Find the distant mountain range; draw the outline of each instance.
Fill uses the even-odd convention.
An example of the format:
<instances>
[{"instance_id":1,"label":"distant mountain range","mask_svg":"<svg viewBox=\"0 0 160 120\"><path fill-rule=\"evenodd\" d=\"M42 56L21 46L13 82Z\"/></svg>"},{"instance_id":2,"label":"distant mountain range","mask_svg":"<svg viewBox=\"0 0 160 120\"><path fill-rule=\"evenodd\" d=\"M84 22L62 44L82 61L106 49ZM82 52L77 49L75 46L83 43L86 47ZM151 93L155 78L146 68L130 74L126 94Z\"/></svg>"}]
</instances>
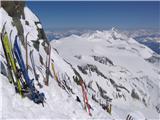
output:
<instances>
[{"instance_id":1,"label":"distant mountain range","mask_svg":"<svg viewBox=\"0 0 160 120\"><path fill-rule=\"evenodd\" d=\"M140 29L142 30L131 31L133 32L128 33L128 37L129 36L133 38L139 42L147 46L157 53L160 54L160 32L157 30L146 30L142 29L144 30Z\"/></svg>"},{"instance_id":2,"label":"distant mountain range","mask_svg":"<svg viewBox=\"0 0 160 120\"><path fill-rule=\"evenodd\" d=\"M140 29L136 30L119 30L119 32L120 32L128 36L128 37L132 37L133 38L139 42L147 46L157 53L158 54L160 54L160 32L158 30L148 29ZM47 36L50 41L53 40L57 40L61 38L67 37L73 34L76 35L83 35L81 34L88 32L88 33L92 33L96 30L80 30L70 29L72 30L56 31L46 31Z\"/></svg>"}]
</instances>

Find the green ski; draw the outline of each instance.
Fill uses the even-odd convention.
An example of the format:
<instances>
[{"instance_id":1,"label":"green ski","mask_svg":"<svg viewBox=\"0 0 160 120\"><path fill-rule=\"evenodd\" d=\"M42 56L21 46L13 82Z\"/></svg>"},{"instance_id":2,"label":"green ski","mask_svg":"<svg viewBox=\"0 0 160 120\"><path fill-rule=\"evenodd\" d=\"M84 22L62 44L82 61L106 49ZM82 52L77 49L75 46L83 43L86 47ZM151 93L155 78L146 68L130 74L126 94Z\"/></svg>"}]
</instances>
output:
<instances>
[{"instance_id":1,"label":"green ski","mask_svg":"<svg viewBox=\"0 0 160 120\"><path fill-rule=\"evenodd\" d=\"M9 80L9 82L14 84L15 83L14 80L13 75L11 70L11 66L9 62L9 60L7 56L7 53L5 49L3 41L2 42L3 36L1 32L0 36L1 34L1 41L4 52L5 57L6 59L7 65L7 69L8 71L7 72L8 76L7 76Z\"/></svg>"},{"instance_id":2,"label":"green ski","mask_svg":"<svg viewBox=\"0 0 160 120\"><path fill-rule=\"evenodd\" d=\"M15 59L13 57L11 45L9 42L8 36L6 32L3 37L2 42L3 42L6 53L7 54L6 57L8 59L11 66L11 70L12 69L16 79L16 81L13 81L15 82L13 83L17 85L18 92L19 92L21 96L23 96L22 89L22 87L21 82L24 82L22 81L20 81L20 71L18 71L15 61Z\"/></svg>"}]
</instances>

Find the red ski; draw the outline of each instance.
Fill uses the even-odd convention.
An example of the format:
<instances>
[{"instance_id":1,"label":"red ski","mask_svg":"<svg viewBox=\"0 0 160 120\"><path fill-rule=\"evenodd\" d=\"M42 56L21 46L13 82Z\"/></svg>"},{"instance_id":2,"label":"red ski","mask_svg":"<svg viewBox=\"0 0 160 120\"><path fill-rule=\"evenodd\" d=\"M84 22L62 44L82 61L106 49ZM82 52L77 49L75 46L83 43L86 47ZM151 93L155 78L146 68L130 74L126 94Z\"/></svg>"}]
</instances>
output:
<instances>
[{"instance_id":1,"label":"red ski","mask_svg":"<svg viewBox=\"0 0 160 120\"><path fill-rule=\"evenodd\" d=\"M83 97L84 105L84 109L87 111L88 108L88 112L91 117L92 115L90 111L91 106L89 105L88 100L87 92L85 84L82 79L80 82L80 84L82 88Z\"/></svg>"}]
</instances>

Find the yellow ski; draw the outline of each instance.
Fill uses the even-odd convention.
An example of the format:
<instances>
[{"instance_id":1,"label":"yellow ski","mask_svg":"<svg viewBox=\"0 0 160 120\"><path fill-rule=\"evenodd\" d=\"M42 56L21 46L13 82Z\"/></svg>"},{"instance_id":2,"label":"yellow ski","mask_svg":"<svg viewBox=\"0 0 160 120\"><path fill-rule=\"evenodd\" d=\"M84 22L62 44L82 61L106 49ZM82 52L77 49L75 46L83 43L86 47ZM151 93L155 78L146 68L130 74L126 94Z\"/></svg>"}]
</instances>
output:
<instances>
[{"instance_id":1,"label":"yellow ski","mask_svg":"<svg viewBox=\"0 0 160 120\"><path fill-rule=\"evenodd\" d=\"M54 74L54 78L57 82L58 81L58 77L55 71L54 65L55 64L51 63L53 72Z\"/></svg>"},{"instance_id":2,"label":"yellow ski","mask_svg":"<svg viewBox=\"0 0 160 120\"><path fill-rule=\"evenodd\" d=\"M8 36L6 32L4 35L4 36L3 40L2 40L4 44L5 49L6 49L7 56L9 60L11 66L11 70L12 69L16 79L16 83L18 88L18 90L21 96L23 96L21 83L19 78L18 77L18 72L15 61L12 54L12 48L10 43L9 42Z\"/></svg>"}]
</instances>

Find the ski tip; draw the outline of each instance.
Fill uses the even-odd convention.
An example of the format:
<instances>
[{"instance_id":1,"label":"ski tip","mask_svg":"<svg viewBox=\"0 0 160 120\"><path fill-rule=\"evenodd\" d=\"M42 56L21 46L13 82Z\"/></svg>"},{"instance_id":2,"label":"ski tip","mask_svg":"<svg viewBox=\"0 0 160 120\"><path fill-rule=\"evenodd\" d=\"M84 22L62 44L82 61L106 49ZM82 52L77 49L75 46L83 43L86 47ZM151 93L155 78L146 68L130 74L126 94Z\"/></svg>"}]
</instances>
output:
<instances>
[{"instance_id":1,"label":"ski tip","mask_svg":"<svg viewBox=\"0 0 160 120\"><path fill-rule=\"evenodd\" d=\"M15 37L15 40L17 40L18 36L17 34Z\"/></svg>"}]
</instances>

